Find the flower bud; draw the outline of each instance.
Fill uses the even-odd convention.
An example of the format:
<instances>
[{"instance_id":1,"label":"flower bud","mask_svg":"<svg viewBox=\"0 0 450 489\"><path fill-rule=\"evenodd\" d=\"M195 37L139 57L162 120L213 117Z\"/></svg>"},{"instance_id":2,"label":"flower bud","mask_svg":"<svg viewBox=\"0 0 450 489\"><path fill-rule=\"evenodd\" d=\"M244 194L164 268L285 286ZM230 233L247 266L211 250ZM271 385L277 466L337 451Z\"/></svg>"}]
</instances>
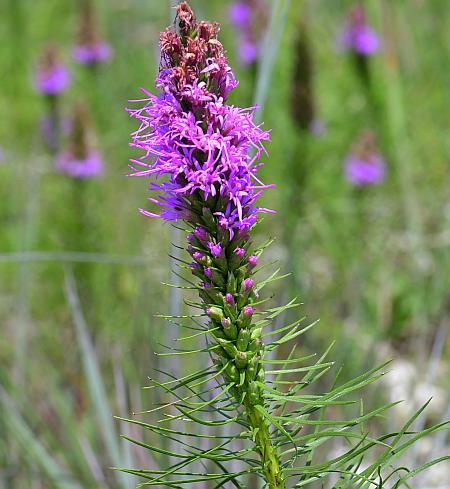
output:
<instances>
[{"instance_id":1,"label":"flower bud","mask_svg":"<svg viewBox=\"0 0 450 489\"><path fill-rule=\"evenodd\" d=\"M204 260L205 256L204 254L198 251L195 251L192 255L192 257L196 262L200 263Z\"/></svg>"},{"instance_id":2,"label":"flower bud","mask_svg":"<svg viewBox=\"0 0 450 489\"><path fill-rule=\"evenodd\" d=\"M262 328L254 328L251 332L251 339L253 340L261 337L262 332Z\"/></svg>"},{"instance_id":3,"label":"flower bud","mask_svg":"<svg viewBox=\"0 0 450 489\"><path fill-rule=\"evenodd\" d=\"M234 294L237 290L237 284L236 279L233 273L231 272L228 273L227 286L227 291Z\"/></svg>"},{"instance_id":4,"label":"flower bud","mask_svg":"<svg viewBox=\"0 0 450 489\"><path fill-rule=\"evenodd\" d=\"M232 340L236 340L238 334L236 325L229 319L228 318L224 318L221 322L225 336L229 339Z\"/></svg>"},{"instance_id":5,"label":"flower bud","mask_svg":"<svg viewBox=\"0 0 450 489\"><path fill-rule=\"evenodd\" d=\"M247 293L250 292L253 287L254 282L253 281L251 278L248 278L244 280L242 284L243 291Z\"/></svg>"},{"instance_id":6,"label":"flower bud","mask_svg":"<svg viewBox=\"0 0 450 489\"><path fill-rule=\"evenodd\" d=\"M249 343L250 339L250 331L247 329L241 329L238 336L237 343L237 349L242 352L245 352Z\"/></svg>"},{"instance_id":7,"label":"flower bud","mask_svg":"<svg viewBox=\"0 0 450 489\"><path fill-rule=\"evenodd\" d=\"M250 382L254 380L257 374L259 366L260 358L257 354L251 358L251 359L248 364L247 368L246 375L247 382Z\"/></svg>"},{"instance_id":8,"label":"flower bud","mask_svg":"<svg viewBox=\"0 0 450 489\"><path fill-rule=\"evenodd\" d=\"M244 327L250 326L252 318L253 312L254 312L252 307L248 305L244 306L239 317L238 322L238 327L241 329L246 328Z\"/></svg>"},{"instance_id":9,"label":"flower bud","mask_svg":"<svg viewBox=\"0 0 450 489\"><path fill-rule=\"evenodd\" d=\"M263 349L264 345L263 341L259 338L255 338L257 339L252 340L248 346L248 351L255 352L259 352Z\"/></svg>"},{"instance_id":10,"label":"flower bud","mask_svg":"<svg viewBox=\"0 0 450 489\"><path fill-rule=\"evenodd\" d=\"M206 309L206 313L211 319L220 323L224 319L223 310L217 307L209 307Z\"/></svg>"},{"instance_id":11,"label":"flower bud","mask_svg":"<svg viewBox=\"0 0 450 489\"><path fill-rule=\"evenodd\" d=\"M213 274L213 272L211 268L209 267L205 267L203 271L205 276L210 279L212 278Z\"/></svg>"},{"instance_id":12,"label":"flower bud","mask_svg":"<svg viewBox=\"0 0 450 489\"><path fill-rule=\"evenodd\" d=\"M231 381L236 383L239 382L239 372L235 365L231 362L230 362L226 368L225 370L225 374Z\"/></svg>"},{"instance_id":13,"label":"flower bud","mask_svg":"<svg viewBox=\"0 0 450 489\"><path fill-rule=\"evenodd\" d=\"M194 234L197 239L201 242L205 243L207 242L209 237L208 234L205 229L199 226L197 226L194 230Z\"/></svg>"},{"instance_id":14,"label":"flower bud","mask_svg":"<svg viewBox=\"0 0 450 489\"><path fill-rule=\"evenodd\" d=\"M217 338L217 343L220 345L230 358L235 358L236 354L237 356L238 351L234 345L231 341L224 340L220 338Z\"/></svg>"},{"instance_id":15,"label":"flower bud","mask_svg":"<svg viewBox=\"0 0 450 489\"><path fill-rule=\"evenodd\" d=\"M261 395L261 389L253 382L251 382L248 387L248 397L250 404L255 405L260 404L262 400Z\"/></svg>"},{"instance_id":16,"label":"flower bud","mask_svg":"<svg viewBox=\"0 0 450 489\"><path fill-rule=\"evenodd\" d=\"M227 293L225 296L225 301L228 305L233 306L235 305L235 301L233 295L231 293Z\"/></svg>"},{"instance_id":17,"label":"flower bud","mask_svg":"<svg viewBox=\"0 0 450 489\"><path fill-rule=\"evenodd\" d=\"M246 353L241 351L240 351L236 353L235 357L235 361L236 367L239 369L245 369L248 363L248 358Z\"/></svg>"},{"instance_id":18,"label":"flower bud","mask_svg":"<svg viewBox=\"0 0 450 489\"><path fill-rule=\"evenodd\" d=\"M252 269L256 266L258 261L258 257L256 255L252 255L248 257L248 266L251 270Z\"/></svg>"},{"instance_id":19,"label":"flower bud","mask_svg":"<svg viewBox=\"0 0 450 489\"><path fill-rule=\"evenodd\" d=\"M245 254L245 250L242 248L239 247L235 249L233 253L234 253L235 256L241 259L243 258Z\"/></svg>"}]
</instances>

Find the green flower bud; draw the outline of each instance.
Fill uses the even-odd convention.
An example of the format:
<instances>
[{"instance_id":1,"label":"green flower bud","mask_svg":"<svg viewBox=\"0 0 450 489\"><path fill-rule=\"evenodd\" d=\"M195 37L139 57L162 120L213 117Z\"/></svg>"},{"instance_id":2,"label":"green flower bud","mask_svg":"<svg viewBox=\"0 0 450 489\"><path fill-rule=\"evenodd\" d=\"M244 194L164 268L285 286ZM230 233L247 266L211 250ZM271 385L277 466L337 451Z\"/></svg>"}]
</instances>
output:
<instances>
[{"instance_id":1,"label":"green flower bud","mask_svg":"<svg viewBox=\"0 0 450 489\"><path fill-rule=\"evenodd\" d=\"M248 358L246 353L241 351L239 351L235 356L235 362L236 366L238 369L242 369L246 367L248 363Z\"/></svg>"},{"instance_id":2,"label":"green flower bud","mask_svg":"<svg viewBox=\"0 0 450 489\"><path fill-rule=\"evenodd\" d=\"M233 273L231 272L228 273L227 284L227 291L232 294L235 294L237 291L237 282L235 277Z\"/></svg>"},{"instance_id":3,"label":"green flower bud","mask_svg":"<svg viewBox=\"0 0 450 489\"><path fill-rule=\"evenodd\" d=\"M206 314L212 319L217 322L221 323L221 322L224 318L223 312L222 309L212 306L214 307L208 307L206 310Z\"/></svg>"},{"instance_id":4,"label":"green flower bud","mask_svg":"<svg viewBox=\"0 0 450 489\"><path fill-rule=\"evenodd\" d=\"M222 323L224 333L228 339L232 340L236 340L238 334L236 325L229 319L228 318L224 318L223 320L222 318L221 325Z\"/></svg>"},{"instance_id":5,"label":"green flower bud","mask_svg":"<svg viewBox=\"0 0 450 489\"><path fill-rule=\"evenodd\" d=\"M228 378L233 382L238 383L239 381L239 372L235 365L231 362L230 362L225 370L225 373Z\"/></svg>"},{"instance_id":6,"label":"green flower bud","mask_svg":"<svg viewBox=\"0 0 450 489\"><path fill-rule=\"evenodd\" d=\"M258 352L262 350L264 346L264 344L261 338L257 338L253 340L252 340L249 345L248 348L249 351L254 352Z\"/></svg>"},{"instance_id":7,"label":"green flower bud","mask_svg":"<svg viewBox=\"0 0 450 489\"><path fill-rule=\"evenodd\" d=\"M245 352L249 343L251 334L249 330L247 329L241 329L239 332L237 342L237 349L242 352Z\"/></svg>"},{"instance_id":8,"label":"green flower bud","mask_svg":"<svg viewBox=\"0 0 450 489\"><path fill-rule=\"evenodd\" d=\"M250 382L248 386L247 393L250 404L254 405L262 403L262 399L261 392L260 388L253 382Z\"/></svg>"},{"instance_id":9,"label":"green flower bud","mask_svg":"<svg viewBox=\"0 0 450 489\"><path fill-rule=\"evenodd\" d=\"M261 337L262 332L262 328L258 328L260 327L256 328L253 328L251 332L251 339L254 340Z\"/></svg>"},{"instance_id":10,"label":"green flower bud","mask_svg":"<svg viewBox=\"0 0 450 489\"><path fill-rule=\"evenodd\" d=\"M246 376L247 374L247 381L250 382L254 380L256 376L258 370L260 358L258 355L254 355L256 356L252 357L248 364L247 369Z\"/></svg>"},{"instance_id":11,"label":"green flower bud","mask_svg":"<svg viewBox=\"0 0 450 489\"><path fill-rule=\"evenodd\" d=\"M229 357L234 358L238 352L238 351L233 343L229 341L221 339L222 338L217 338L217 341L219 345L223 348Z\"/></svg>"}]
</instances>

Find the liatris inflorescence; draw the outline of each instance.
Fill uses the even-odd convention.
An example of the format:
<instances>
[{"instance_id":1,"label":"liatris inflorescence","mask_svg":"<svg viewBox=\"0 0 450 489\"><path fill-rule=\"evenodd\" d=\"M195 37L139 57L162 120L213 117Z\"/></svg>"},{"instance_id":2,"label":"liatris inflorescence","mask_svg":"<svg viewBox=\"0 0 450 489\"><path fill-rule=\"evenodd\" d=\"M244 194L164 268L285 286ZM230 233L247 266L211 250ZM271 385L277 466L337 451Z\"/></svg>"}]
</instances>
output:
<instances>
[{"instance_id":1,"label":"liatris inflorescence","mask_svg":"<svg viewBox=\"0 0 450 489\"><path fill-rule=\"evenodd\" d=\"M158 96L149 95L149 102L144 108L128 112L142 124L132 136L132 145L145 151L144 157L133 162L141 167L133 175L169 176L166 182L150 184L150 190L162 192L159 198L149 198L162 210L157 214L142 210L145 215L172 220L183 220L193 231L187 235L187 249L192 258L191 272L201 280L198 289L205 313L209 319L211 337L215 344L214 351L215 361L236 401L245 408L247 421L252 431L270 487L282 487L278 458L270 440L268 423L257 407L263 405L263 392L259 383L264 381L264 370L261 363L264 347L261 336L262 330L254 318L255 304L258 300L258 287L252 276L259 257L251 250L250 231L256 222L258 214L267 210L257 206L256 201L266 187L257 177L257 161L264 149L261 142L269 140L269 134L253 123L253 109L242 109L226 104L228 94L237 84L217 36L219 29L218 23L197 22L191 8L184 2L177 7L179 34L169 29L161 34L161 70L156 83L162 93ZM249 156L251 150L255 150L255 156ZM146 162L151 155L152 163Z\"/></svg>"},{"instance_id":2,"label":"liatris inflorescence","mask_svg":"<svg viewBox=\"0 0 450 489\"><path fill-rule=\"evenodd\" d=\"M233 2L229 8L229 15L230 21L233 25L238 35L238 53L240 62L246 67L255 63L260 53L260 32L261 24L266 24L266 4L261 0L239 0Z\"/></svg>"},{"instance_id":3,"label":"liatris inflorescence","mask_svg":"<svg viewBox=\"0 0 450 489\"><path fill-rule=\"evenodd\" d=\"M99 176L103 171L103 164L102 159L96 148L93 138L93 134L90 128L87 111L83 103L79 102L74 107L71 125L68 146L58 156L56 162L56 170L77 179L87 179Z\"/></svg>"},{"instance_id":4,"label":"liatris inflorescence","mask_svg":"<svg viewBox=\"0 0 450 489\"><path fill-rule=\"evenodd\" d=\"M61 60L58 50L55 45L49 44L43 51L38 61L37 67L34 74L34 86L35 90L46 98L47 108L47 115L41 120L41 131L45 142L49 150L54 153L58 150L60 131L60 115L59 98L61 93L67 89L71 81L71 77L68 70Z\"/></svg>"},{"instance_id":5,"label":"liatris inflorescence","mask_svg":"<svg viewBox=\"0 0 450 489\"><path fill-rule=\"evenodd\" d=\"M377 148L375 134L371 131L367 130L362 132L354 144L352 149L345 159L344 168L345 175L348 181L352 184L359 187L374 185L381 183L384 179L385 175L385 163Z\"/></svg>"},{"instance_id":6,"label":"liatris inflorescence","mask_svg":"<svg viewBox=\"0 0 450 489\"><path fill-rule=\"evenodd\" d=\"M71 79L70 74L65 65L61 62L59 54L57 49L54 45L50 44L44 50L38 62L38 65L35 74L34 84L36 91L44 95L52 97L57 95L64 91L69 86Z\"/></svg>"},{"instance_id":7,"label":"liatris inflorescence","mask_svg":"<svg viewBox=\"0 0 450 489\"><path fill-rule=\"evenodd\" d=\"M101 38L95 14L94 8L91 1L86 1L79 7L81 8L78 32L78 41L73 50L73 58L80 64L88 66L95 66L104 62L110 59L112 55L112 51L111 47L106 41Z\"/></svg>"},{"instance_id":8,"label":"liatris inflorescence","mask_svg":"<svg viewBox=\"0 0 450 489\"><path fill-rule=\"evenodd\" d=\"M374 29L367 24L366 17L366 13L364 8L361 4L356 4L351 7L348 13L348 19L339 40L339 41L344 49L351 51L360 56L369 56L374 54L380 50L380 39Z\"/></svg>"},{"instance_id":9,"label":"liatris inflorescence","mask_svg":"<svg viewBox=\"0 0 450 489\"><path fill-rule=\"evenodd\" d=\"M366 482L380 485L385 471L391 472L391 447L386 440L392 437L394 447L403 436L390 435L374 440L361 431L352 429L382 414L390 405L366 413L358 405L350 417L341 410L354 404L339 399L360 389L379 378L381 366L341 385L335 382L329 391L321 395L302 392L329 370L333 363L325 361L328 351L312 365L303 365L315 355L297 358L295 344L287 359L266 358L264 354L297 339L313 325L303 327L301 320L268 332L263 332L278 315L298 305L293 301L286 306L264 309L260 293L264 286L277 279L276 273L263 280L257 280L258 263L262 249L255 249L251 239L260 213L270 212L256 203L267 187L256 175L269 134L253 122L254 109L244 109L227 104L227 96L238 85L218 39L219 26L215 23L198 22L188 4L182 1L176 8L178 29L168 29L160 35L161 65L156 84L161 92L156 96L144 91L146 98L131 103L145 102L144 107L127 110L141 125L133 134L131 146L143 150L143 156L132 161L133 175L151 178L149 190L160 195L148 199L159 211L140 210L144 215L185 224L187 234L186 251L192 259L182 263L199 282L189 281L201 300L186 303L199 310L199 314L180 318L192 318L192 325L179 325L195 331L177 341L191 341L206 337L206 346L172 350L165 354L189 356L199 368L178 378L160 369L170 379L165 382L152 381L150 388L160 387L171 399L148 412L166 411L158 423L129 420L158 437L156 442L134 442L163 457L167 456L169 466L144 470L122 469L147 480L144 484L163 487L189 487L206 482L208 487L248 487L248 476L262 477L266 488L300 487L321 482L331 474L341 474L339 488L369 487ZM316 448L335 438L343 440L350 446L341 454L324 462L316 461ZM364 452L379 446L380 450L362 474L360 468ZM333 419L324 419L329 407L335 411Z\"/></svg>"},{"instance_id":10,"label":"liatris inflorescence","mask_svg":"<svg viewBox=\"0 0 450 489\"><path fill-rule=\"evenodd\" d=\"M339 46L352 54L356 70L364 83L368 85L370 81L369 64L369 57L377 53L380 48L380 38L374 29L368 25L366 18L366 12L362 4L355 4L349 10L346 24L338 39Z\"/></svg>"}]
</instances>

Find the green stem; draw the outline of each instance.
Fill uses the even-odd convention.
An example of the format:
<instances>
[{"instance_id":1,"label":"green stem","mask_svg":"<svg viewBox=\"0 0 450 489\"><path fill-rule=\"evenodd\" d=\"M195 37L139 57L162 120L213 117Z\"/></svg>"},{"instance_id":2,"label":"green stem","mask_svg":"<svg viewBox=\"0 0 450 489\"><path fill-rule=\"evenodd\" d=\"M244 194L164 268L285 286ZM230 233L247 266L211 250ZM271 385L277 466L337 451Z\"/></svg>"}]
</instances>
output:
<instances>
[{"instance_id":1,"label":"green stem","mask_svg":"<svg viewBox=\"0 0 450 489\"><path fill-rule=\"evenodd\" d=\"M245 404L247 416L247 419L254 433L254 440L256 448L261 460L263 473L269 489L284 489L285 485L282 477L279 460L276 450L271 441L268 422L266 420L258 410L252 404Z\"/></svg>"}]
</instances>

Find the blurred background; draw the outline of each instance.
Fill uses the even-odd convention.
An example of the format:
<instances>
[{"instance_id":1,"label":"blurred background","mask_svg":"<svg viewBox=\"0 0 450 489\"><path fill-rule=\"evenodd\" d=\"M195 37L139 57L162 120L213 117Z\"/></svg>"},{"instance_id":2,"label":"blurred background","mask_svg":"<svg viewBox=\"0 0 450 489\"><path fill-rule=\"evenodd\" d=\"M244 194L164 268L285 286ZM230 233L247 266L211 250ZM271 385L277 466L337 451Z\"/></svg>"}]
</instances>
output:
<instances>
[{"instance_id":1,"label":"blurred background","mask_svg":"<svg viewBox=\"0 0 450 489\"><path fill-rule=\"evenodd\" d=\"M139 87L155 92L159 32L173 21L173 3L165 0L2 0L0 6L0 441L0 489L129 488L137 481L113 471L109 467L155 467L165 462L120 439L119 433L143 439L140 427L118 422L112 418L151 409L158 394L141 388L162 364L155 352L178 335L177 328L157 315L184 311L178 292L161 284L178 280L169 253L181 239L167 224L146 219L137 212L146 202L146 180L127 178L127 159L137 156L128 145L130 132L136 128L124 110L129 99L144 98ZM390 431L432 396L431 405L415 426L420 429L449 416L450 226L449 124L450 10L447 0L371 1L319 0L191 0L199 18L221 21L221 38L240 84L230 102L243 106L259 105L258 117L272 132L261 180L277 185L264 196L264 205L278 211L258 226L257 241L275 238L264 259L291 276L271 286L275 305L297 296L303 304L301 314L320 322L299 344L301 352L322 352L335 340L333 355L345 379L392 357L391 373L365 393L364 404L404 400L378 428ZM419 460L450 453L445 432L414 449L411 457ZM449 467L437 465L414 487L448 489ZM185 361L169 366L176 375L188 367Z\"/></svg>"}]
</instances>

